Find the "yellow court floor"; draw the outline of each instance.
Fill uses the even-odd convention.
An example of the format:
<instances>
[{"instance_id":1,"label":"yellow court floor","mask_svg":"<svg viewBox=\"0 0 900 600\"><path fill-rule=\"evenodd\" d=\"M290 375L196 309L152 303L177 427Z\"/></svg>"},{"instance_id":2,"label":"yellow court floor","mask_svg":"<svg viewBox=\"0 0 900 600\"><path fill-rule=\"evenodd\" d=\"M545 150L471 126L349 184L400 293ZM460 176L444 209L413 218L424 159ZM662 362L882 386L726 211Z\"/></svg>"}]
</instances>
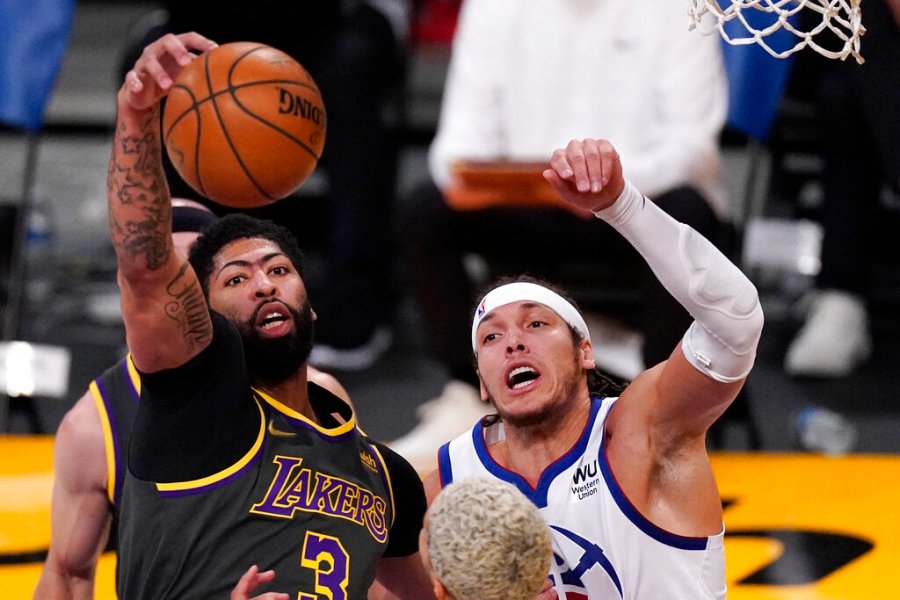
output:
<instances>
[{"instance_id":1,"label":"yellow court floor","mask_svg":"<svg viewBox=\"0 0 900 600\"><path fill-rule=\"evenodd\" d=\"M730 600L876 600L897 598L897 573L900 562L900 462L899 456L859 455L837 458L794 454L714 453L713 462L725 508L727 571ZM52 485L52 436L0 436L0 594L6 600L30 599L48 546L50 501ZM99 566L97 599L115 599L113 588L115 561L113 555L104 555Z\"/></svg>"}]
</instances>

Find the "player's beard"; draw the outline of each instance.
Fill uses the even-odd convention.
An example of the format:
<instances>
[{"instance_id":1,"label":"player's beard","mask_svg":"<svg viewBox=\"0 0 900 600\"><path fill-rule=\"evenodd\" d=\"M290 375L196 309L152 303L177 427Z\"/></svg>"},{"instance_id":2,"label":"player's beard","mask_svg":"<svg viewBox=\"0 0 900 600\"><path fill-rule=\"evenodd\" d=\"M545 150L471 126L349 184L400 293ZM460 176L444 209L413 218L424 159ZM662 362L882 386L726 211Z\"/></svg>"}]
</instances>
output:
<instances>
[{"instance_id":1,"label":"player's beard","mask_svg":"<svg viewBox=\"0 0 900 600\"><path fill-rule=\"evenodd\" d=\"M562 391L559 398L556 398L540 407L528 413L510 413L500 408L490 395L489 400L495 408L503 421L513 427L525 429L541 426L546 426L554 420L561 417L563 412L560 407L560 398L568 402L576 395L585 376L577 362L577 357L573 357L570 373L565 377Z\"/></svg>"},{"instance_id":2,"label":"player's beard","mask_svg":"<svg viewBox=\"0 0 900 600\"><path fill-rule=\"evenodd\" d=\"M495 407L503 422L513 427L520 429L526 429L540 425L545 423L552 418L556 409L552 404L547 404L534 411L528 413L522 414L517 413L511 414L500 408L494 403Z\"/></svg>"},{"instance_id":3,"label":"player's beard","mask_svg":"<svg viewBox=\"0 0 900 600\"><path fill-rule=\"evenodd\" d=\"M288 311L294 324L293 333L277 338L264 338L255 327L256 313L247 321L239 325L244 347L245 363L252 381L257 384L270 385L280 384L295 374L308 359L311 353L314 329L311 305L306 300L299 310L281 303Z\"/></svg>"}]
</instances>

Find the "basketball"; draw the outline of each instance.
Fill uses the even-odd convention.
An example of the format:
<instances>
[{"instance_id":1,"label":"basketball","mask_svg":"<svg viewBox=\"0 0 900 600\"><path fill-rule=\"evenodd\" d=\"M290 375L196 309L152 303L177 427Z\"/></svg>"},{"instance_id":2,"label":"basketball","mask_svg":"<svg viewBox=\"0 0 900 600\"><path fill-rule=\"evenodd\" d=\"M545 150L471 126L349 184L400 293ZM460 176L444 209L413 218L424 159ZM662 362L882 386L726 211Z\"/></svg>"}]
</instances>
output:
<instances>
[{"instance_id":1,"label":"basketball","mask_svg":"<svg viewBox=\"0 0 900 600\"><path fill-rule=\"evenodd\" d=\"M305 68L286 53L266 45L250 42L236 42L222 45L194 59L179 75L165 101L162 122L163 139L169 158L182 178L203 197L228 207L253 208L267 205L287 197L298 189L315 169L324 147L326 131L325 107L317 85Z\"/></svg>"}]
</instances>

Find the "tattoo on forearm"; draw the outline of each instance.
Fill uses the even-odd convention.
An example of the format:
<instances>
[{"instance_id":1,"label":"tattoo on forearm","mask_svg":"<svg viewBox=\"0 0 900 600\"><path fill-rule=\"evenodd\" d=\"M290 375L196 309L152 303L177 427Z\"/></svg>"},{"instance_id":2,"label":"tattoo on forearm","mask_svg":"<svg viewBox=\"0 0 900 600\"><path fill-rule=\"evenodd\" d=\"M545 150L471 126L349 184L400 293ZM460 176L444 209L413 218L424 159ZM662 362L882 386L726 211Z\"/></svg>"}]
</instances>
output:
<instances>
[{"instance_id":1,"label":"tattoo on forearm","mask_svg":"<svg viewBox=\"0 0 900 600\"><path fill-rule=\"evenodd\" d=\"M159 269L169 259L171 227L171 211L168 190L161 164L161 145L158 131L159 111L149 111L137 128L138 134L128 131L125 123L119 122L108 171L108 193L110 205L110 229L114 244L130 259L134 260L143 257L149 270Z\"/></svg>"},{"instance_id":2,"label":"tattoo on forearm","mask_svg":"<svg viewBox=\"0 0 900 600\"><path fill-rule=\"evenodd\" d=\"M189 277L189 263L185 261L177 274L167 286L166 291L171 299L167 304L165 308L166 315L178 323L182 332L183 338L193 346L206 344L209 340L212 330L212 326L205 298L198 281L194 278Z\"/></svg>"}]
</instances>

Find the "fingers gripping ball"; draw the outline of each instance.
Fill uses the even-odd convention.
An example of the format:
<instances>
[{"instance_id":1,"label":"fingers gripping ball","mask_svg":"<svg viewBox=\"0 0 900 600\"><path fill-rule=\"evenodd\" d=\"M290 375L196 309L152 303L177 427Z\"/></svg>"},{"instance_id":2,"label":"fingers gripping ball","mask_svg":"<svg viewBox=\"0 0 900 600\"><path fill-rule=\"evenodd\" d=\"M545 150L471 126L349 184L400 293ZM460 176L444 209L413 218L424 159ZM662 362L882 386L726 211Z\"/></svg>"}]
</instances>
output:
<instances>
[{"instance_id":1,"label":"fingers gripping ball","mask_svg":"<svg viewBox=\"0 0 900 600\"><path fill-rule=\"evenodd\" d=\"M248 208L263 206L284 198L298 189L315 169L324 147L326 128L325 108L317 85L305 68L284 52L259 43L237 42L222 45L197 58L179 74L165 102L163 114L163 138L169 157L181 177L202 196L229 207Z\"/></svg>"}]
</instances>

